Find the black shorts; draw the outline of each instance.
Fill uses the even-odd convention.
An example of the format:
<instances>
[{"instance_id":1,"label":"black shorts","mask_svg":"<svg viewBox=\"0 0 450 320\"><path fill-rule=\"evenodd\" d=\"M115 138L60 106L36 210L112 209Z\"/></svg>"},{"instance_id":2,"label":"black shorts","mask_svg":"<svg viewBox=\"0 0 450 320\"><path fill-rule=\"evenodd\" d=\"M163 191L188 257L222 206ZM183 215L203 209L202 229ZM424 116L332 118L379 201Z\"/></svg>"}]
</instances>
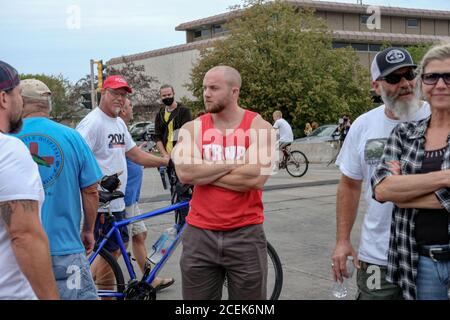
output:
<instances>
[{"instance_id":1,"label":"black shorts","mask_svg":"<svg viewBox=\"0 0 450 320\"><path fill-rule=\"evenodd\" d=\"M99 211L96 220L94 230L94 235L96 243L98 238L105 234L110 230L111 226L111 222L101 223L100 219L103 213ZM115 236L114 237L114 233L109 240L105 244L104 248L111 252L118 250L120 248ZM119 228L120 233L123 241L125 243L129 242L129 235L127 225ZM126 211L125 210L118 212L112 212L112 213L116 219L116 222L123 220L125 217Z\"/></svg>"}]
</instances>

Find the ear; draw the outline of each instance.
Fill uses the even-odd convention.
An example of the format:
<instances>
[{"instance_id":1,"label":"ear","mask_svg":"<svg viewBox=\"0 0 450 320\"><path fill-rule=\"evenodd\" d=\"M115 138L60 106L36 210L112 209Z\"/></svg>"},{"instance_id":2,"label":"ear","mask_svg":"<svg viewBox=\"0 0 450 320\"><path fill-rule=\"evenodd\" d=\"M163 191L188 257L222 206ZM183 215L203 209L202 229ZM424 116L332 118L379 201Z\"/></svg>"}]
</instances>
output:
<instances>
[{"instance_id":1,"label":"ear","mask_svg":"<svg viewBox=\"0 0 450 320\"><path fill-rule=\"evenodd\" d=\"M380 90L381 84L377 81L372 81L372 87L378 96L381 96L381 88Z\"/></svg>"},{"instance_id":2,"label":"ear","mask_svg":"<svg viewBox=\"0 0 450 320\"><path fill-rule=\"evenodd\" d=\"M3 91L0 91L0 109L6 109L7 99L7 93Z\"/></svg>"}]
</instances>

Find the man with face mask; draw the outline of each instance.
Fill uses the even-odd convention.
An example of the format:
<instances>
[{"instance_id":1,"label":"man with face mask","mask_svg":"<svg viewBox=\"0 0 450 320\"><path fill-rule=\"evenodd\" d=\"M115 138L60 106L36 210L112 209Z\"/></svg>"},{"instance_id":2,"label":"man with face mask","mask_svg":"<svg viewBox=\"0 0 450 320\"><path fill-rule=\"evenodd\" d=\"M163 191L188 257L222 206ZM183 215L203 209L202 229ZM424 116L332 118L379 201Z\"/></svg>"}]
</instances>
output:
<instances>
[{"instance_id":1,"label":"man with face mask","mask_svg":"<svg viewBox=\"0 0 450 320\"><path fill-rule=\"evenodd\" d=\"M9 299L17 300L22 299L58 299L58 292L51 265L48 240L40 221L40 209L45 196L37 165L33 160L28 150L20 140L6 134L16 132L21 129L23 105L19 76L16 70L7 63L0 60L0 188L0 300Z\"/></svg>"},{"instance_id":2,"label":"man with face mask","mask_svg":"<svg viewBox=\"0 0 450 320\"><path fill-rule=\"evenodd\" d=\"M163 85L160 89L160 97L164 106L162 106L155 118L155 133L154 140L158 149L163 156L169 157L178 139L178 131L184 124L192 120L192 116L190 110L174 99L174 90L172 86L168 85ZM168 180L170 184L171 194L175 191L175 181L176 174L171 167L167 167ZM187 209L180 209L179 212L184 217L187 213Z\"/></svg>"},{"instance_id":3,"label":"man with face mask","mask_svg":"<svg viewBox=\"0 0 450 320\"><path fill-rule=\"evenodd\" d=\"M352 256L354 263L358 270L357 275L357 282L358 290L357 299L365 300L388 299L401 299L402 295L400 288L386 281L387 254L389 245L390 225L393 204L387 202L382 204L372 199L372 193L370 179L380 160L384 147L393 128L401 122L414 121L426 118L430 113L429 105L419 100L417 93L414 69L416 68L411 56L405 49L390 47L378 53L375 57L371 67L372 85L376 93L381 96L385 104L373 109L357 118L353 123L347 135L336 162L342 174L337 193L336 213L337 217L337 231L336 244L332 259L332 273L335 280L340 281L348 275L346 265L347 257ZM367 211L363 222L359 251L358 255L350 242L350 235L357 214L360 194L364 186Z\"/></svg>"},{"instance_id":4,"label":"man with face mask","mask_svg":"<svg viewBox=\"0 0 450 320\"><path fill-rule=\"evenodd\" d=\"M177 132L185 123L192 120L192 116L190 110L174 99L174 90L172 86L168 85L163 85L160 89L160 98L164 105L159 111L155 118L155 140L158 149L163 156L170 156L170 154L177 141Z\"/></svg>"}]
</instances>

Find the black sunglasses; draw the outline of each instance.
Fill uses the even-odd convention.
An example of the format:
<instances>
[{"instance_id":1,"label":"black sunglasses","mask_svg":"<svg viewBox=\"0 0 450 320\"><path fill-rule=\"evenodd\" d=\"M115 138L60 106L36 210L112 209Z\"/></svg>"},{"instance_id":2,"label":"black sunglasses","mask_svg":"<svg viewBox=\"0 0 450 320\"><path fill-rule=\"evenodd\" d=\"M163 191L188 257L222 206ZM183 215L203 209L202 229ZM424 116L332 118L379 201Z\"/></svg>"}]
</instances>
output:
<instances>
[{"instance_id":1,"label":"black sunglasses","mask_svg":"<svg viewBox=\"0 0 450 320\"><path fill-rule=\"evenodd\" d=\"M387 83L392 84L397 84L404 78L408 81L412 81L416 76L415 72L412 70L410 70L406 72L401 74L390 74L386 76L379 79L380 80L385 80Z\"/></svg>"},{"instance_id":2,"label":"black sunglasses","mask_svg":"<svg viewBox=\"0 0 450 320\"><path fill-rule=\"evenodd\" d=\"M421 76L423 84L431 85L436 85L440 78L442 78L446 85L450 85L450 73L425 73Z\"/></svg>"}]
</instances>

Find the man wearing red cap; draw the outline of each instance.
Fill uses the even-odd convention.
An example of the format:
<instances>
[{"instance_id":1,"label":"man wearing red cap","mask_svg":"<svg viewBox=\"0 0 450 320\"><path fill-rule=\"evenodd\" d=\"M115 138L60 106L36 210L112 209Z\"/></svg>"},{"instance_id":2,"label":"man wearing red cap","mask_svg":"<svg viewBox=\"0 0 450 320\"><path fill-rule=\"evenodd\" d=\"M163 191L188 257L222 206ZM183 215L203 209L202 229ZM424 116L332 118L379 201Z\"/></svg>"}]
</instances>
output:
<instances>
[{"instance_id":1,"label":"man wearing red cap","mask_svg":"<svg viewBox=\"0 0 450 320\"><path fill-rule=\"evenodd\" d=\"M126 157L138 164L148 167L153 167L166 166L168 163L168 158L158 157L140 150L136 145L131 136L124 121L119 117L119 113L124 106L127 96L132 90L124 78L119 75L112 75L105 80L101 94L101 98L99 107L94 109L80 122L76 128L85 139L87 143L92 150L104 175L110 175L121 172L119 178L121 183L118 189L124 193L127 182L127 170ZM125 203L123 198L114 200L110 204L110 208L117 221L123 220L125 213ZM112 238L104 247L116 257L120 255L119 245ZM94 234L97 238L99 233L106 227L98 215L95 227ZM125 242L128 242L129 238L127 227L122 227L120 231ZM107 212L107 209L99 209L99 212Z\"/></svg>"}]
</instances>

